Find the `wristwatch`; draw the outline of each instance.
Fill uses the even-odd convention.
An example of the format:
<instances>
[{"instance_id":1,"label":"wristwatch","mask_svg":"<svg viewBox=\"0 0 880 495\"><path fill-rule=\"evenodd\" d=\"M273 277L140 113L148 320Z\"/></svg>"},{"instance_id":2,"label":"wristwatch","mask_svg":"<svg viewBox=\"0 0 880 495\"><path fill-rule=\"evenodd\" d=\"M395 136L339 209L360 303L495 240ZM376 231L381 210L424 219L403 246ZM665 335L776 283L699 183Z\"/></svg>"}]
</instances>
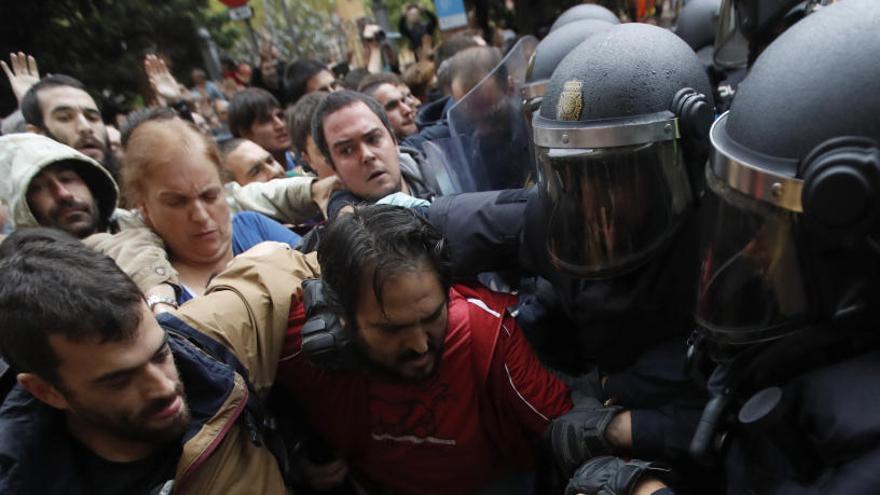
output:
<instances>
[{"instance_id":1,"label":"wristwatch","mask_svg":"<svg viewBox=\"0 0 880 495\"><path fill-rule=\"evenodd\" d=\"M153 310L155 305L160 304L165 304L171 306L176 309L178 308L178 304L175 298L170 297L161 295L153 295L147 298L146 302L151 311Z\"/></svg>"}]
</instances>

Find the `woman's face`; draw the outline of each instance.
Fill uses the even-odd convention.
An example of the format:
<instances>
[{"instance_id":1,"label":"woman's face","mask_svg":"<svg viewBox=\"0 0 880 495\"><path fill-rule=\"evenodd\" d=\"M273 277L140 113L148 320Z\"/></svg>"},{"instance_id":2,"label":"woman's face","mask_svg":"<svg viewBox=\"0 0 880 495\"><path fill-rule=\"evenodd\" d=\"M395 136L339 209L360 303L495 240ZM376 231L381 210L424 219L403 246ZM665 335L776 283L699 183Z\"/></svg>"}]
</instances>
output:
<instances>
[{"instance_id":1,"label":"woman's face","mask_svg":"<svg viewBox=\"0 0 880 495\"><path fill-rule=\"evenodd\" d=\"M192 263L215 263L231 252L232 229L229 208L225 200L223 187L217 169L209 158L204 144L198 136L191 136L188 144L163 142L154 151L155 156L164 158L163 163L153 164L153 170L144 177L141 207L147 224L164 240L173 260L182 260Z\"/></svg>"}]
</instances>

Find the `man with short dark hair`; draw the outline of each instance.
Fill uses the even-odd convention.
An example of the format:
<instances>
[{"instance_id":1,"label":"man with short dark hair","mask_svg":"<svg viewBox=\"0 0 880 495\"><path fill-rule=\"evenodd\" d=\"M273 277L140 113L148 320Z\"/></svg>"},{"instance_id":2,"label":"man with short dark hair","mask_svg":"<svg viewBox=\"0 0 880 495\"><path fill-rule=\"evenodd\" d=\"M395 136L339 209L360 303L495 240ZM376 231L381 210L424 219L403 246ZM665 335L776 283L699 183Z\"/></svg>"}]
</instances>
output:
<instances>
[{"instance_id":1,"label":"man with short dark hair","mask_svg":"<svg viewBox=\"0 0 880 495\"><path fill-rule=\"evenodd\" d=\"M309 358L330 350L325 346L316 353L312 351L325 335L305 330L306 308L293 306L288 336L278 372L279 385L304 407L307 420L356 473L395 493L471 493L507 481L508 493L527 493L519 475L534 468L535 444L552 418L572 408L566 387L539 364L506 308L514 302L513 296L494 293L480 286L452 284L448 250L440 233L410 210L388 205L371 205L341 216L327 227L318 255L328 312L342 320L340 345L331 350L345 356L329 367Z\"/></svg>"},{"instance_id":2,"label":"man with short dark hair","mask_svg":"<svg viewBox=\"0 0 880 495\"><path fill-rule=\"evenodd\" d=\"M234 138L221 144L220 149L224 170L224 182L231 180L243 186L253 182L267 182L273 179L282 178L286 176L283 168L270 153L252 141L242 138Z\"/></svg>"},{"instance_id":3,"label":"man with short dark hair","mask_svg":"<svg viewBox=\"0 0 880 495\"><path fill-rule=\"evenodd\" d=\"M418 131L415 122L415 109L411 106L411 102L396 83L389 81L385 78L375 77L376 75L371 75L363 78L357 90L374 98L382 105L388 117L397 138L399 142Z\"/></svg>"},{"instance_id":4,"label":"man with short dark hair","mask_svg":"<svg viewBox=\"0 0 880 495\"><path fill-rule=\"evenodd\" d=\"M105 125L94 99L87 93L83 84L78 80L64 74L55 74L44 77L30 88L22 98L21 107L28 132L44 135L73 148L100 163L112 173L116 172L115 164L112 160Z\"/></svg>"},{"instance_id":5,"label":"man with short dark hair","mask_svg":"<svg viewBox=\"0 0 880 495\"><path fill-rule=\"evenodd\" d=\"M436 195L437 188L423 172L419 154L401 153L391 124L383 108L375 99L360 93L349 91L332 92L317 108L312 123L312 132L317 146L353 197L362 201L376 201L391 193L402 192L418 198L429 199Z\"/></svg>"},{"instance_id":6,"label":"man with short dark hair","mask_svg":"<svg viewBox=\"0 0 880 495\"><path fill-rule=\"evenodd\" d=\"M333 92L339 90L340 86L333 73L323 63L309 59L300 59L290 64L284 71L284 83L288 104L295 104L305 95L315 92Z\"/></svg>"},{"instance_id":7,"label":"man with short dark hair","mask_svg":"<svg viewBox=\"0 0 880 495\"><path fill-rule=\"evenodd\" d=\"M272 94L262 88L249 88L235 94L229 105L228 112L229 129L234 137L249 139L271 153L280 164L290 171L295 165L295 161L290 149L290 142L286 127L284 115L279 102Z\"/></svg>"},{"instance_id":8,"label":"man with short dark hair","mask_svg":"<svg viewBox=\"0 0 880 495\"><path fill-rule=\"evenodd\" d=\"M206 337L173 316L157 322L138 289L119 269L111 259L52 229L30 229L13 233L0 247L0 328L0 355L10 363L18 382L0 407L0 492L5 493L287 493L278 463L264 441L263 410L257 398L274 378L280 339L269 337L271 329L281 338L286 318L273 327L269 318L249 327L249 334ZM251 294L220 290L205 298L234 311L244 311L244 300ZM292 270L271 267L291 277L293 269L314 273L300 257L300 264L286 264ZM234 264L230 269L232 278L246 276ZM260 349L251 343L259 333Z\"/></svg>"},{"instance_id":9,"label":"man with short dark hair","mask_svg":"<svg viewBox=\"0 0 880 495\"><path fill-rule=\"evenodd\" d=\"M293 147L299 154L299 160L305 169L314 173L319 177L324 178L335 174L335 172L318 149L313 136L311 122L318 105L326 98L327 92L314 92L301 97L297 103L286 110L287 125Z\"/></svg>"}]
</instances>

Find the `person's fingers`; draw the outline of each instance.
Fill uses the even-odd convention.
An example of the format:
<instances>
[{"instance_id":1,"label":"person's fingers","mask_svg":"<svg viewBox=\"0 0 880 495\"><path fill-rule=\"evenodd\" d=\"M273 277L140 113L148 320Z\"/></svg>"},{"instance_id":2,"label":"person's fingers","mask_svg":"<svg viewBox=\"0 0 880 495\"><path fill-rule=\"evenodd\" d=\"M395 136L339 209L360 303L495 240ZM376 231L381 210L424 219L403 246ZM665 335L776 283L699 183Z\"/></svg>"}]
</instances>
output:
<instances>
[{"instance_id":1,"label":"person's fingers","mask_svg":"<svg viewBox=\"0 0 880 495\"><path fill-rule=\"evenodd\" d=\"M14 78L14 75L12 71L5 61L0 61L0 66L10 81Z\"/></svg>"},{"instance_id":2,"label":"person's fingers","mask_svg":"<svg viewBox=\"0 0 880 495\"><path fill-rule=\"evenodd\" d=\"M29 72L33 77L39 77L39 73L37 63L35 57L28 55L27 62L28 60L28 66Z\"/></svg>"},{"instance_id":3,"label":"person's fingers","mask_svg":"<svg viewBox=\"0 0 880 495\"><path fill-rule=\"evenodd\" d=\"M23 52L13 53L11 59L13 72L17 75L22 74L24 70L23 63L24 56Z\"/></svg>"},{"instance_id":4,"label":"person's fingers","mask_svg":"<svg viewBox=\"0 0 880 495\"><path fill-rule=\"evenodd\" d=\"M144 64L145 72L146 72L148 76L152 76L153 70L153 63L152 56L151 54L147 54L144 59Z\"/></svg>"}]
</instances>

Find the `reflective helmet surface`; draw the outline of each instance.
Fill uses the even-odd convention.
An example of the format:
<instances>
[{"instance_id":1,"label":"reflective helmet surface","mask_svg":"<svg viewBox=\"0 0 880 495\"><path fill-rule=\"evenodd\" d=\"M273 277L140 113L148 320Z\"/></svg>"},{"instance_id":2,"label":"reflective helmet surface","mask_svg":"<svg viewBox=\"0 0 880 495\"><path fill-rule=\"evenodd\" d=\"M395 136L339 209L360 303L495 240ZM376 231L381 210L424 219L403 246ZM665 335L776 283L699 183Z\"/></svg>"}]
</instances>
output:
<instances>
[{"instance_id":1,"label":"reflective helmet surface","mask_svg":"<svg viewBox=\"0 0 880 495\"><path fill-rule=\"evenodd\" d=\"M535 51L534 59L531 65L527 79L530 82L550 78L554 70L562 59L589 36L607 29L615 25L605 20L591 19L581 19L565 25L547 35L538 45Z\"/></svg>"},{"instance_id":2,"label":"reflective helmet surface","mask_svg":"<svg viewBox=\"0 0 880 495\"><path fill-rule=\"evenodd\" d=\"M582 19L570 23L550 33L538 44L530 61L526 77L526 83L523 88L523 96L527 118L530 122L532 112L537 108L546 89L546 85L553 72L563 58L588 37L594 34L608 29L615 25L604 20L590 19Z\"/></svg>"},{"instance_id":3,"label":"reflective helmet surface","mask_svg":"<svg viewBox=\"0 0 880 495\"><path fill-rule=\"evenodd\" d=\"M692 49L679 38L667 30L646 24L629 23L616 26L588 39L563 59L554 72L541 108L541 116L556 121L561 98L569 81L581 81L583 109L574 120L585 122L603 119L628 117L668 110L675 95L680 89L689 87L704 95L711 95L711 87L704 70Z\"/></svg>"},{"instance_id":4,"label":"reflective helmet surface","mask_svg":"<svg viewBox=\"0 0 880 495\"><path fill-rule=\"evenodd\" d=\"M615 24L620 24L619 18L611 11L603 6L592 4L580 4L570 8L561 14L551 26L550 33L569 23L585 19L594 19L603 20Z\"/></svg>"},{"instance_id":5,"label":"reflective helmet surface","mask_svg":"<svg viewBox=\"0 0 880 495\"><path fill-rule=\"evenodd\" d=\"M761 54L737 92L730 109L713 124L711 138L714 150L706 173L709 190L703 210L703 246L696 318L703 333L717 345L745 345L776 339L818 322L836 321L842 314L854 315L876 306L878 271L877 235L880 213L880 68L876 63L880 40L875 26L880 25L880 4L872 0L846 0L810 15L786 31Z\"/></svg>"},{"instance_id":6,"label":"reflective helmet surface","mask_svg":"<svg viewBox=\"0 0 880 495\"><path fill-rule=\"evenodd\" d=\"M548 224L547 249L556 268L584 278L605 278L637 267L649 260L673 236L690 209L693 197L681 141L705 141L712 114L711 88L705 70L691 48L671 32L648 24L621 24L587 38L559 63L550 81L538 115L532 123Z\"/></svg>"}]
</instances>

